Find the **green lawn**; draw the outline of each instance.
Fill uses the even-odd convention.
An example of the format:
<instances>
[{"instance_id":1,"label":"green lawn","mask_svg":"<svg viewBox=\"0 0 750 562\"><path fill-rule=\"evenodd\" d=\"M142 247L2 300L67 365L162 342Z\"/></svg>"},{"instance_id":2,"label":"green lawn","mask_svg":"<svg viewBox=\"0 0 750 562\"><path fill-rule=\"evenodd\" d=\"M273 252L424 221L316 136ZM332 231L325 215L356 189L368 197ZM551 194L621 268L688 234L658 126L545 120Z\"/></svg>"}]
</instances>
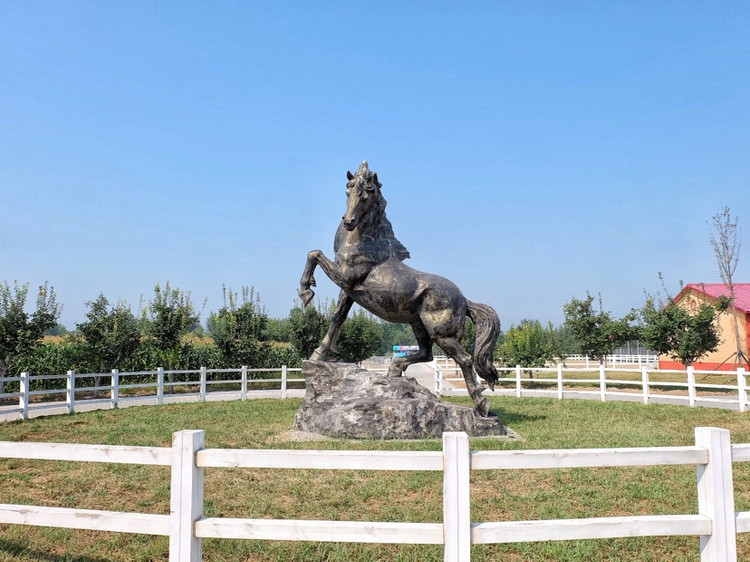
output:
<instances>
[{"instance_id":1,"label":"green lawn","mask_svg":"<svg viewBox=\"0 0 750 562\"><path fill-rule=\"evenodd\" d=\"M437 472L397 472L242 469L206 469L205 511L206 516L435 522L442 519L442 475ZM172 432L184 429L205 429L207 447L256 448L316 448L440 450L441 440L409 441L332 441L308 443L278 441L278 436L291 427L299 399L214 403L198 403L94 412L0 424L0 440L12 440L169 446ZM667 467L509 471L477 471L472 474L472 521L487 521L681 513L697 513L695 467ZM471 449L617 447L693 445L695 426L714 426L730 429L733 443L750 443L750 416L722 410L573 400L492 398L493 409L525 440L512 443L491 439L471 439ZM169 513L169 468L46 461L0 460L0 502L156 513ZM165 537L0 525L0 561L112 561L167 560L168 541ZM697 537L675 537L475 546L472 550L473 560L643 560L700 560ZM258 541L205 540L205 561L256 561L442 560L442 547ZM734 472L737 510L750 510L750 463L739 463ZM739 536L739 559L750 559L750 533ZM454 399L468 406L468 399Z\"/></svg>"}]
</instances>

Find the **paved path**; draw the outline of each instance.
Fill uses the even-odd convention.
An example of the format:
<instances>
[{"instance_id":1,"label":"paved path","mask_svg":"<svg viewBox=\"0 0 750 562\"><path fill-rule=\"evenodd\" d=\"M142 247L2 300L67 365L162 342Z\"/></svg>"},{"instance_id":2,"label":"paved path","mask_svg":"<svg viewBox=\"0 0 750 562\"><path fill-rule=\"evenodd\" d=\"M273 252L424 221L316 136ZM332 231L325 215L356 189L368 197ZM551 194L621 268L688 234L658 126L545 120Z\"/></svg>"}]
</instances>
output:
<instances>
[{"instance_id":1,"label":"paved path","mask_svg":"<svg viewBox=\"0 0 750 562\"><path fill-rule=\"evenodd\" d=\"M28 414L29 418L53 415L68 414L66 402L46 402L42 408L38 403L30 408ZM97 410L112 409L111 401L106 399L78 400L75 404L75 413ZM138 406L157 405L157 399L155 395L139 397L120 397L118 408L124 408ZM198 394L165 394L163 398L163 404L169 404L199 402L200 398ZM241 394L238 390L233 392L210 392L206 394L206 402L241 400ZM265 399L270 398L277 399L281 398L280 390L259 390L247 392L246 399ZM3 405L0 409L0 422L18 420L20 416L17 407ZM300 398L304 397L304 389L290 389L286 391L288 397Z\"/></svg>"},{"instance_id":2,"label":"paved path","mask_svg":"<svg viewBox=\"0 0 750 562\"><path fill-rule=\"evenodd\" d=\"M417 363L409 366L405 374L407 376L415 378L417 382L424 386L435 394L435 370L425 363Z\"/></svg>"},{"instance_id":3,"label":"paved path","mask_svg":"<svg viewBox=\"0 0 750 562\"><path fill-rule=\"evenodd\" d=\"M428 389L435 394L435 370L427 363L416 363L409 366L404 376L412 377L420 384ZM364 365L364 367L377 372L384 372L388 368L383 365ZM444 387L452 388L452 385L447 381L443 381Z\"/></svg>"}]
</instances>

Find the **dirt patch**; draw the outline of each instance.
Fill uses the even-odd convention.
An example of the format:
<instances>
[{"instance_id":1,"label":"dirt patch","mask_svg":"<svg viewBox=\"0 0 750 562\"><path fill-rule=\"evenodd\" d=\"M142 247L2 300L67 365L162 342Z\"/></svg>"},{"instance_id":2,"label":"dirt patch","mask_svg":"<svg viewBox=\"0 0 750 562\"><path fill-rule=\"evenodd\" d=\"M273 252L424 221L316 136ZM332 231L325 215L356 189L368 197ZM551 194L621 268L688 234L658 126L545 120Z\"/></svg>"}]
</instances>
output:
<instances>
[{"instance_id":1,"label":"dirt patch","mask_svg":"<svg viewBox=\"0 0 750 562\"><path fill-rule=\"evenodd\" d=\"M270 439L271 442L303 442L324 441L331 440L333 439L321 434L301 431L291 429L280 434Z\"/></svg>"},{"instance_id":2,"label":"dirt patch","mask_svg":"<svg viewBox=\"0 0 750 562\"><path fill-rule=\"evenodd\" d=\"M321 434L290 429L271 438L269 441L274 443L293 442L309 442L334 440L335 439ZM510 428L506 427L507 431L507 435L486 436L470 437L473 439L510 441L525 441L523 437ZM420 440L402 439L393 441L418 441ZM352 439L352 441L361 441L357 440Z\"/></svg>"}]
</instances>

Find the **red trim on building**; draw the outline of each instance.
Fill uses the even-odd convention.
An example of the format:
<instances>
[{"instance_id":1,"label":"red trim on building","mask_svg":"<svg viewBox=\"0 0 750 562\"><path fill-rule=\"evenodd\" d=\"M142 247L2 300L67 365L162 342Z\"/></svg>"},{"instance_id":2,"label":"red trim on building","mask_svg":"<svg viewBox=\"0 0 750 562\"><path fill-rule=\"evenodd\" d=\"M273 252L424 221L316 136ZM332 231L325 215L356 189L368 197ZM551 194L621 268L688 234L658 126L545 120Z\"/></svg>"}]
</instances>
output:
<instances>
[{"instance_id":1,"label":"red trim on building","mask_svg":"<svg viewBox=\"0 0 750 562\"><path fill-rule=\"evenodd\" d=\"M697 371L736 371L738 367L742 367L744 365L738 365L735 358L734 362L729 360L724 364L712 362L695 362L692 366ZM686 370L686 366L678 361L666 360L659 359L659 370ZM743 368L747 369L746 364Z\"/></svg>"}]
</instances>

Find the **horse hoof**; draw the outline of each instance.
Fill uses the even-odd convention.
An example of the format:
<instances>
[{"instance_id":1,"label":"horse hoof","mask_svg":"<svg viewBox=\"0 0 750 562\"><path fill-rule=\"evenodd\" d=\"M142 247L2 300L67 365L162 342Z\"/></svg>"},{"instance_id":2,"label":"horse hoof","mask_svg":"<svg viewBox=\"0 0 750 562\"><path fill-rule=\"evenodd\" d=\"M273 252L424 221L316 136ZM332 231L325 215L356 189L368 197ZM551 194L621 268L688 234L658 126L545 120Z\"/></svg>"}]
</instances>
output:
<instances>
[{"instance_id":1,"label":"horse hoof","mask_svg":"<svg viewBox=\"0 0 750 562\"><path fill-rule=\"evenodd\" d=\"M315 350L314 350L309 359L309 360L314 361L324 361L326 356L326 354L319 348Z\"/></svg>"},{"instance_id":2,"label":"horse hoof","mask_svg":"<svg viewBox=\"0 0 750 562\"><path fill-rule=\"evenodd\" d=\"M490 409L490 401L486 398L482 398L477 404L476 402L475 411L482 417L488 417Z\"/></svg>"},{"instance_id":3,"label":"horse hoof","mask_svg":"<svg viewBox=\"0 0 750 562\"><path fill-rule=\"evenodd\" d=\"M314 296L314 292L313 291L309 289L304 289L306 290L300 290L298 294L302 301L303 305L303 306L307 306L312 300Z\"/></svg>"},{"instance_id":4,"label":"horse hoof","mask_svg":"<svg viewBox=\"0 0 750 562\"><path fill-rule=\"evenodd\" d=\"M403 373L398 369L389 369L387 373L387 376L392 377L398 377L402 376Z\"/></svg>"}]
</instances>

